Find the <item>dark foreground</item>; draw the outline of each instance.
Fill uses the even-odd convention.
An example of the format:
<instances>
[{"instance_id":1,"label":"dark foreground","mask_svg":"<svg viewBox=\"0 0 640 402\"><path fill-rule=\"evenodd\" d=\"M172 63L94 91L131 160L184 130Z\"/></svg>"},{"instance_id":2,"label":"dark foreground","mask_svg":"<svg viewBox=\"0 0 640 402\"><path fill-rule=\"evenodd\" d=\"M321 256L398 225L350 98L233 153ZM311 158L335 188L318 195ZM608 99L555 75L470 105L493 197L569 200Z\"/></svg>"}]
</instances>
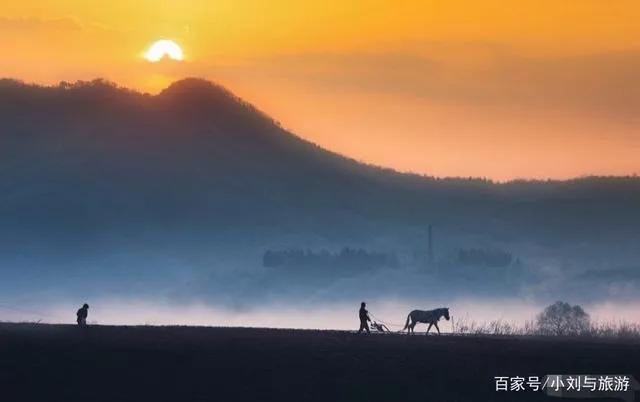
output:
<instances>
[{"instance_id":1,"label":"dark foreground","mask_svg":"<svg viewBox=\"0 0 640 402\"><path fill-rule=\"evenodd\" d=\"M640 379L640 344L563 339L434 336L358 335L347 332L230 328L178 327L124 327L98 326L85 329L62 325L0 324L0 401L84 401L279 401L439 401L566 400L547 397L540 393L495 393L495 376L543 376L547 374L631 374Z\"/></svg>"}]
</instances>

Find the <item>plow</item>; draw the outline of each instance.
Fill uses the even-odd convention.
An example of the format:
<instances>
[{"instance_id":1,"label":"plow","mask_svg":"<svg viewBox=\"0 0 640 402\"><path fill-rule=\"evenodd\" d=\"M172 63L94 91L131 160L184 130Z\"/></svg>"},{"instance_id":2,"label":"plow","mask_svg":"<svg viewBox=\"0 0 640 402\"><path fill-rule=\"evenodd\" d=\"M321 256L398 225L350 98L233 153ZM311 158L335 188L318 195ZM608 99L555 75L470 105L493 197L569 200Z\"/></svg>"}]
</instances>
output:
<instances>
[{"instance_id":1,"label":"plow","mask_svg":"<svg viewBox=\"0 0 640 402\"><path fill-rule=\"evenodd\" d=\"M403 333L403 325L399 324L395 324L382 320L378 317L376 317L372 314L370 314L372 318L370 325L372 332L381 333ZM389 329L389 327L396 328L396 330Z\"/></svg>"},{"instance_id":2,"label":"plow","mask_svg":"<svg viewBox=\"0 0 640 402\"><path fill-rule=\"evenodd\" d=\"M385 333L386 332L391 332L388 327L384 324L376 322L377 321L372 321L371 324L371 330L375 332Z\"/></svg>"}]
</instances>

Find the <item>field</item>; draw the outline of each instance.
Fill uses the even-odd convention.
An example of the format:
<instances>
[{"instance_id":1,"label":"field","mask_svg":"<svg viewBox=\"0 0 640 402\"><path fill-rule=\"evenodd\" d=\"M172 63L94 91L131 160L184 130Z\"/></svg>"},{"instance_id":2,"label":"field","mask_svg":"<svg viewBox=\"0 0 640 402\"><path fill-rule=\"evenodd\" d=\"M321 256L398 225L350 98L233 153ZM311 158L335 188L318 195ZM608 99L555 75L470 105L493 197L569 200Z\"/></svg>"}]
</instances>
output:
<instances>
[{"instance_id":1,"label":"field","mask_svg":"<svg viewBox=\"0 0 640 402\"><path fill-rule=\"evenodd\" d=\"M381 334L359 335L350 332L245 328L96 326L83 329L67 325L15 324L0 324L0 400L9 402L88 401L341 401L450 401L561 400L530 391L496 393L494 376L542 376L549 374L630 374L640 379L640 343L627 341L529 337L439 336Z\"/></svg>"}]
</instances>

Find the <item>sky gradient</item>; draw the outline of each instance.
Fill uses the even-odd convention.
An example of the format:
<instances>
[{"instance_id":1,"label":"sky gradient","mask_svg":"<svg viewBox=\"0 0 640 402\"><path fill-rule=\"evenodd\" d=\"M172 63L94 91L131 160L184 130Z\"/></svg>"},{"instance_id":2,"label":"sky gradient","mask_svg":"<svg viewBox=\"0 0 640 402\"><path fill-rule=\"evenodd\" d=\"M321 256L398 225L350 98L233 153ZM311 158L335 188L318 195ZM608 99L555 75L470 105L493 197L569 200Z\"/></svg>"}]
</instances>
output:
<instances>
[{"instance_id":1,"label":"sky gradient","mask_svg":"<svg viewBox=\"0 0 640 402\"><path fill-rule=\"evenodd\" d=\"M144 1L25 0L0 7L0 76L45 84L103 77L121 85L155 93L181 77L196 76L217 81L277 119L293 132L322 146L368 163L437 176L473 176L504 180L519 178L566 178L592 174L619 175L640 173L640 23L640 4L636 1L399 1L305 2L276 0L268 2L243 0L197 1L182 0ZM141 57L153 41L162 38L173 39L184 48L185 62L165 61L153 65Z\"/></svg>"}]
</instances>

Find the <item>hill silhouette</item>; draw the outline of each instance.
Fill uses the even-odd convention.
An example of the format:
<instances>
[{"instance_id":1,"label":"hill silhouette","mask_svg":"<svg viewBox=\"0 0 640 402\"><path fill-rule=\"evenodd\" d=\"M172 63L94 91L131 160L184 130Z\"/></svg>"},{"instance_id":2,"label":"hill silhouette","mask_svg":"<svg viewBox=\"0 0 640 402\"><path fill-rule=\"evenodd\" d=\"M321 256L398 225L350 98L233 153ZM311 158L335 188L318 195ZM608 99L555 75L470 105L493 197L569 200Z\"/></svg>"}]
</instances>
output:
<instances>
[{"instance_id":1,"label":"hill silhouette","mask_svg":"<svg viewBox=\"0 0 640 402\"><path fill-rule=\"evenodd\" d=\"M508 242L524 242L546 247L580 244L622 244L637 241L640 222L640 179L633 177L593 177L564 181L521 181L501 183L469 178L438 179L367 165L328 151L285 130L276 121L222 87L208 81L190 78L176 82L157 95L141 94L100 80L48 87L30 85L12 80L0 80L0 257L6 276L21 282L45 280L62 272L72 275L92 275L91 269L125 273L198 270L232 253L258 262L267 245L309 245L323 244L392 247L424 244L427 224L436 226L440 245L456 243L458 238L473 236ZM157 255L179 259L190 259L189 269L155 261Z\"/></svg>"}]
</instances>

